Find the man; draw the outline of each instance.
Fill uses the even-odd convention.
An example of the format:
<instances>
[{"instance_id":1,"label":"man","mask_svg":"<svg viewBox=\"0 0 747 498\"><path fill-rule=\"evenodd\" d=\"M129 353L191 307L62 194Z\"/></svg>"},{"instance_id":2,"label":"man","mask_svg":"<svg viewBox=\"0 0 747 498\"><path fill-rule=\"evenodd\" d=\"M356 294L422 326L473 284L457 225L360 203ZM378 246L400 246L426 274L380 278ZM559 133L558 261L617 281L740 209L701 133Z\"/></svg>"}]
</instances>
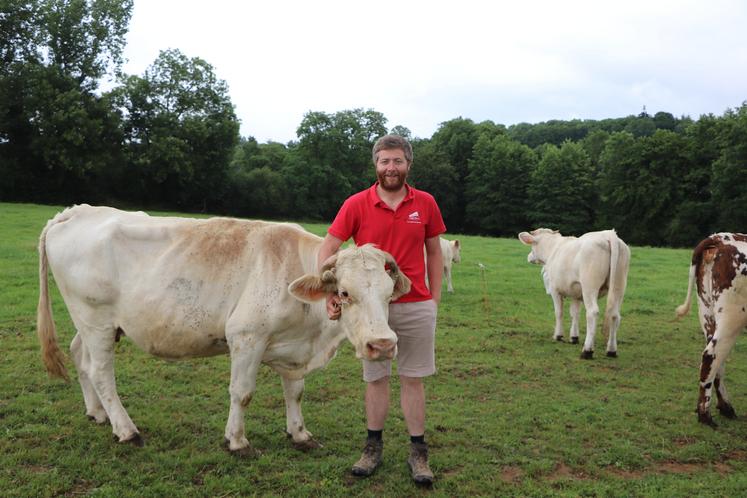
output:
<instances>
[{"instance_id":1,"label":"man","mask_svg":"<svg viewBox=\"0 0 747 498\"><path fill-rule=\"evenodd\" d=\"M401 270L412 282L411 292L389 305L389 324L398 336L397 368L401 387L401 405L411 440L411 449L408 462L414 480L420 484L432 484L433 476L428 464L428 451L424 436L425 426L425 392L422 378L435 374L435 334L437 305L440 300L443 265L439 237L446 229L439 209L433 197L408 185L406 181L413 159L412 148L408 141L396 135L387 135L377 141L373 149L373 160L376 170L377 182L371 187L347 198L330 227L318 254L319 266L339 249L342 243L352 237L357 245L372 243L393 256ZM381 463L383 444L382 434L389 407L391 361L377 362L363 360L363 375L366 386L365 402L368 434L363 454L351 470L355 476L370 476ZM327 308L330 319L337 319L343 311L340 296L330 295L327 300ZM430 291L425 282L424 244L426 249Z\"/></svg>"}]
</instances>

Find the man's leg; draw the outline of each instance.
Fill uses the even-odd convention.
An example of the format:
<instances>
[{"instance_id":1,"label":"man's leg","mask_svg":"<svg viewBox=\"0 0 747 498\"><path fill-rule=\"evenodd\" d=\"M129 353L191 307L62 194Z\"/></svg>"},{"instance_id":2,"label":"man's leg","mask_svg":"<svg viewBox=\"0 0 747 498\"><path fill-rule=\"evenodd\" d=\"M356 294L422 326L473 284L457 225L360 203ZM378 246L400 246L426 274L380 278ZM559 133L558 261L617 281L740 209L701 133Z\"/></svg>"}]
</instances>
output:
<instances>
[{"instance_id":1,"label":"man's leg","mask_svg":"<svg viewBox=\"0 0 747 498\"><path fill-rule=\"evenodd\" d=\"M400 375L401 393L401 405L408 430L410 436L420 436L424 435L425 427L425 393L424 384L422 378L414 377L409 377Z\"/></svg>"},{"instance_id":2,"label":"man's leg","mask_svg":"<svg viewBox=\"0 0 747 498\"><path fill-rule=\"evenodd\" d=\"M383 449L382 431L388 414L390 390L389 385L389 375L385 375L374 380L368 380L369 376L378 376L379 374L371 373L372 366L364 363L364 380L367 380L365 396L365 401L368 435L364 449L360 458L353 466L351 470L353 475L364 477L372 475L381 462ZM373 370L382 366L374 365ZM387 365L386 372L391 367Z\"/></svg>"}]
</instances>

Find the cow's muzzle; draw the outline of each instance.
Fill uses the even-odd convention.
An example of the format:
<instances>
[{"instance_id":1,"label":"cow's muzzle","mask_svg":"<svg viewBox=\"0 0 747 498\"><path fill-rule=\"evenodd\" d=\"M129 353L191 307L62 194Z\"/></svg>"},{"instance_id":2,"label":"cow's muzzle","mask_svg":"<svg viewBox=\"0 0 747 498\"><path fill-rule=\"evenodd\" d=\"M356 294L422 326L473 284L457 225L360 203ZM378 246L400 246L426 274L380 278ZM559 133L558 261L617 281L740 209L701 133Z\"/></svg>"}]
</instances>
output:
<instances>
[{"instance_id":1,"label":"cow's muzzle","mask_svg":"<svg viewBox=\"0 0 747 498\"><path fill-rule=\"evenodd\" d=\"M383 360L392 359L396 352L396 340L384 339L370 340L366 344L366 355L368 360Z\"/></svg>"}]
</instances>

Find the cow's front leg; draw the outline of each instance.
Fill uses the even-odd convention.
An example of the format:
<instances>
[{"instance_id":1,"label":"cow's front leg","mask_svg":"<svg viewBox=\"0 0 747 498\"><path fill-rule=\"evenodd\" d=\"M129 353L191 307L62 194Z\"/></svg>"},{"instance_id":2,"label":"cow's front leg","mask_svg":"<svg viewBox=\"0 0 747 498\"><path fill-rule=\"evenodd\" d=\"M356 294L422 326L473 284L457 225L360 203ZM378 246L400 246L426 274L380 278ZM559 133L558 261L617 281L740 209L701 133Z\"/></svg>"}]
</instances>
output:
<instances>
[{"instance_id":1,"label":"cow's front leg","mask_svg":"<svg viewBox=\"0 0 747 498\"><path fill-rule=\"evenodd\" d=\"M304 387L304 379L300 379L294 380L281 377L283 386L286 409L286 432L292 439L294 447L300 450L304 451L321 447L321 444L314 440L312 434L306 430L301 408L301 403Z\"/></svg>"},{"instance_id":2,"label":"cow's front leg","mask_svg":"<svg viewBox=\"0 0 747 498\"><path fill-rule=\"evenodd\" d=\"M702 357L700 373L699 394L697 407L698 419L701 422L714 428L716 425L710 414L710 406L714 382L735 342L737 330L732 332L731 330L727 333L721 333L724 328L719 324L715 333L706 346L703 352Z\"/></svg>"},{"instance_id":3,"label":"cow's front leg","mask_svg":"<svg viewBox=\"0 0 747 498\"><path fill-rule=\"evenodd\" d=\"M230 396L230 406L228 419L225 430L225 438L230 451L241 456L251 456L255 453L245 435L244 413L252 398L256 385L256 377L266 345L258 342L254 337L244 334L230 335L226 333L231 355L231 377L229 390Z\"/></svg>"},{"instance_id":4,"label":"cow's front leg","mask_svg":"<svg viewBox=\"0 0 747 498\"><path fill-rule=\"evenodd\" d=\"M570 305L571 322L570 335L571 343L578 344L579 340L579 317L581 304L581 300L573 299Z\"/></svg>"},{"instance_id":5,"label":"cow's front leg","mask_svg":"<svg viewBox=\"0 0 747 498\"><path fill-rule=\"evenodd\" d=\"M586 308L586 327L587 325L585 340L581 355L581 359L592 359L593 357L594 346L596 327L598 319L599 311L597 300L598 296L598 292L583 292L584 307Z\"/></svg>"},{"instance_id":6,"label":"cow's front leg","mask_svg":"<svg viewBox=\"0 0 747 498\"><path fill-rule=\"evenodd\" d=\"M562 326L563 314L563 300L562 296L558 293L554 292L551 295L553 301L555 318L555 326L553 338L558 341L563 341L563 330Z\"/></svg>"},{"instance_id":7,"label":"cow's front leg","mask_svg":"<svg viewBox=\"0 0 747 498\"><path fill-rule=\"evenodd\" d=\"M450 267L446 266L445 266L443 272L447 282L447 292L452 293L453 293L453 289L451 275L451 271Z\"/></svg>"}]
</instances>

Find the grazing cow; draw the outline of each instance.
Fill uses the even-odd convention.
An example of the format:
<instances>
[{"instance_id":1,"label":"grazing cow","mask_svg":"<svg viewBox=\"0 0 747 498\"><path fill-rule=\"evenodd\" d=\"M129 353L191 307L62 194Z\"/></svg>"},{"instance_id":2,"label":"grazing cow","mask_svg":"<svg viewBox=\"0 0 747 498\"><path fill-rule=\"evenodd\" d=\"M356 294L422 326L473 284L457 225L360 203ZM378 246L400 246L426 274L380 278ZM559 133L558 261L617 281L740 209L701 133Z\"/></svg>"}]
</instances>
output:
<instances>
[{"instance_id":1,"label":"grazing cow","mask_svg":"<svg viewBox=\"0 0 747 498\"><path fill-rule=\"evenodd\" d=\"M122 405L116 390L114 371L114 343L124 334L149 354L174 359L231 353L230 410L224 434L230 451L245 454L253 453L244 431L244 413L252 397L260 363L265 363L281 375L286 406L287 432L301 450L318 446L304 425L300 404L306 374L327 364L346 335L359 357L374 360L394 357L397 338L388 325L388 302L409 291L410 284L389 254L369 246L347 248L327 260L317 273L316 257L322 239L296 225L224 218L198 219L156 217L109 208L80 205L64 210L47 223L40 237L40 294L37 323L45 365L51 375L67 377L51 314L47 277L49 265L77 330L71 348L88 416L101 424L108 419L119 441L143 445L139 432ZM328 320L324 297L330 291L341 295L343 312L339 321Z\"/></svg>"},{"instance_id":2,"label":"grazing cow","mask_svg":"<svg viewBox=\"0 0 747 498\"><path fill-rule=\"evenodd\" d=\"M699 243L694 250L691 262L686 301L676 309L677 316L681 317L687 314L691 306L693 281L697 286L699 320L707 343L703 352L700 370L700 384L697 408L699 422L715 427L709 411L713 386L715 386L717 397L717 407L721 414L728 418L737 418L729 399L724 382L725 361L736 341L737 335L747 324L747 235L738 233L718 233L710 236Z\"/></svg>"},{"instance_id":3,"label":"grazing cow","mask_svg":"<svg viewBox=\"0 0 747 498\"><path fill-rule=\"evenodd\" d=\"M521 242L532 247L527 262L542 265L542 276L547 293L552 297L556 317L554 338L560 341L563 337L562 321L564 297L571 298L570 312L572 320L570 334L572 344L578 343L580 306L582 301L586 310L587 331L581 358L590 360L593 356L595 332L599 311L597 298L608 294L602 333L608 334L607 357L617 357L616 335L620 322L620 310L627 282L630 254L629 249L613 230L586 233L580 237L562 236L559 232L544 228L522 233L518 236Z\"/></svg>"},{"instance_id":4,"label":"grazing cow","mask_svg":"<svg viewBox=\"0 0 747 498\"><path fill-rule=\"evenodd\" d=\"M460 244L459 240L450 241L440 237L440 242L443 259L444 267L443 273L447 283L447 291L453 293L453 288L451 276L451 271L452 263L459 263L461 259L460 256Z\"/></svg>"}]
</instances>

